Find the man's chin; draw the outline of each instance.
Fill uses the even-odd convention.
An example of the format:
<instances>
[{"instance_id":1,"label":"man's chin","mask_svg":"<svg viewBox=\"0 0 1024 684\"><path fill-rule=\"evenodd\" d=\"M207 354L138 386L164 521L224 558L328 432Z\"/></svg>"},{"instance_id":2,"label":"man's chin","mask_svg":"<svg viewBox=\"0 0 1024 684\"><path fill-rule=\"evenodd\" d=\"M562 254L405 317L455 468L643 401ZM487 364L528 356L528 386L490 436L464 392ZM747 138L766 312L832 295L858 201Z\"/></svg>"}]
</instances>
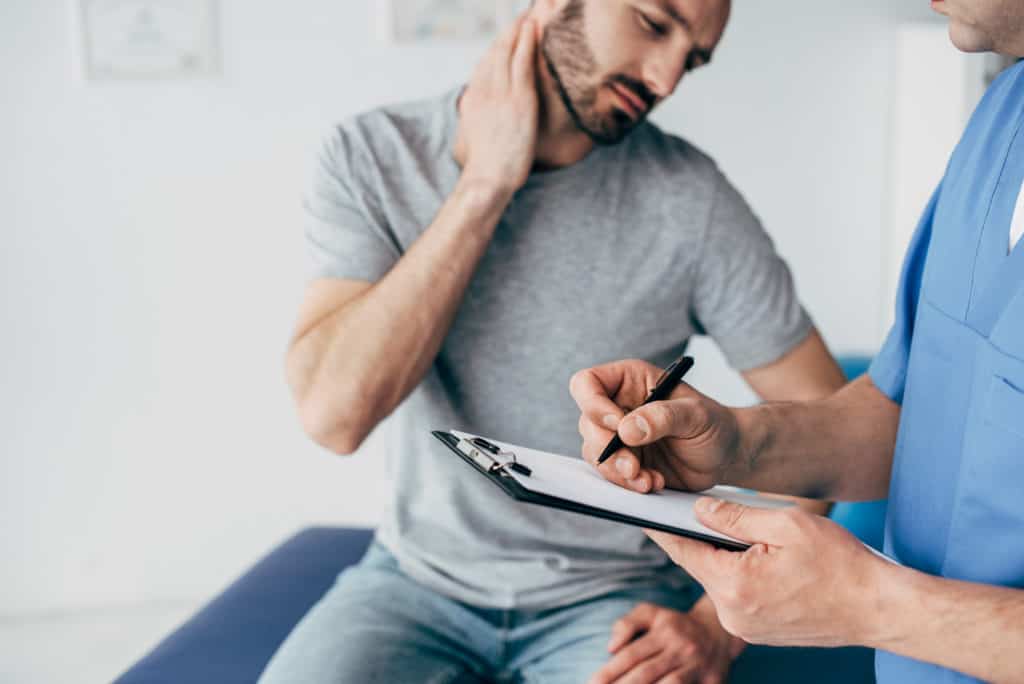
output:
<instances>
[{"instance_id":1,"label":"man's chin","mask_svg":"<svg viewBox=\"0 0 1024 684\"><path fill-rule=\"evenodd\" d=\"M980 53L993 51L994 47L991 38L975 28L971 27L952 21L949 26L949 37L954 46L959 50L966 53Z\"/></svg>"},{"instance_id":2,"label":"man's chin","mask_svg":"<svg viewBox=\"0 0 1024 684\"><path fill-rule=\"evenodd\" d=\"M622 142L643 122L644 118L634 121L624 114L613 117L612 121L606 122L599 127L582 129L597 145L609 146L616 145Z\"/></svg>"}]
</instances>

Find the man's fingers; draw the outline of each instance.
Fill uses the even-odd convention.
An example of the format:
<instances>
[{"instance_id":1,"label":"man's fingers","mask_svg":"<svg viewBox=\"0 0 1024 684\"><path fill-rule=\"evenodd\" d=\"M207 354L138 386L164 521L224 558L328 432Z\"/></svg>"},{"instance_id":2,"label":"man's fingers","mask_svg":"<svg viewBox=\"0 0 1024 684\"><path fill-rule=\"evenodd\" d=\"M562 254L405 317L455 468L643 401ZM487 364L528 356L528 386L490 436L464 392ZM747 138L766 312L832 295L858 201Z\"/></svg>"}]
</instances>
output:
<instances>
[{"instance_id":1,"label":"man's fingers","mask_svg":"<svg viewBox=\"0 0 1024 684\"><path fill-rule=\"evenodd\" d=\"M703 497L695 503L694 509L700 522L711 529L748 543L763 543L778 546L783 545L789 538L789 533L793 528L793 521L791 517L796 512L787 510L773 510L750 507L709 497Z\"/></svg>"},{"instance_id":2,"label":"man's fingers","mask_svg":"<svg viewBox=\"0 0 1024 684\"><path fill-rule=\"evenodd\" d=\"M649 629L659 609L655 604L644 602L638 604L628 613L617 621L612 628L612 637L608 645L608 651L615 652L622 645L629 642L638 634ZM614 645L619 644L618 648Z\"/></svg>"},{"instance_id":3,"label":"man's fingers","mask_svg":"<svg viewBox=\"0 0 1024 684\"><path fill-rule=\"evenodd\" d=\"M508 26L500 33L494 45L495 52L510 55L513 51L521 30L523 24L527 17L527 13L523 12Z\"/></svg>"},{"instance_id":4,"label":"man's fingers","mask_svg":"<svg viewBox=\"0 0 1024 684\"><path fill-rule=\"evenodd\" d=\"M651 604L642 603L637 605L634 609L614 623L611 630L612 634L607 646L608 652L615 653L641 633L648 629L655 609Z\"/></svg>"},{"instance_id":5,"label":"man's fingers","mask_svg":"<svg viewBox=\"0 0 1024 684\"><path fill-rule=\"evenodd\" d=\"M631 446L647 445L666 437L685 438L695 437L705 431L708 425L708 413L706 408L695 396L656 402L639 407L623 419L619 428L619 433L625 443Z\"/></svg>"},{"instance_id":6,"label":"man's fingers","mask_svg":"<svg viewBox=\"0 0 1024 684\"><path fill-rule=\"evenodd\" d=\"M682 683L689 684L695 681L697 664L692 662L681 665L677 654L665 649L633 665L631 669L615 683L618 684L653 684L666 681L678 684Z\"/></svg>"},{"instance_id":7,"label":"man's fingers","mask_svg":"<svg viewBox=\"0 0 1024 684\"><path fill-rule=\"evenodd\" d=\"M537 24L533 19L527 18L522 23L514 52L512 56L510 75L513 83L530 87L535 85L535 62L537 42Z\"/></svg>"},{"instance_id":8,"label":"man's fingers","mask_svg":"<svg viewBox=\"0 0 1024 684\"><path fill-rule=\"evenodd\" d=\"M640 630L635 624L627 622L620 621L613 626L611 636L606 647L609 653L615 654L624 646L632 641L634 637L638 634Z\"/></svg>"},{"instance_id":9,"label":"man's fingers","mask_svg":"<svg viewBox=\"0 0 1024 684\"><path fill-rule=\"evenodd\" d=\"M638 668L662 650L662 646L653 639L645 639L641 637L616 653L590 680L590 684L620 684ZM657 678L651 678L645 681L652 682Z\"/></svg>"},{"instance_id":10,"label":"man's fingers","mask_svg":"<svg viewBox=\"0 0 1024 684\"><path fill-rule=\"evenodd\" d=\"M486 80L498 84L507 83L510 76L510 62L516 46L526 14L524 12L512 24L504 29L499 35L479 64L477 70L478 80Z\"/></svg>"}]
</instances>

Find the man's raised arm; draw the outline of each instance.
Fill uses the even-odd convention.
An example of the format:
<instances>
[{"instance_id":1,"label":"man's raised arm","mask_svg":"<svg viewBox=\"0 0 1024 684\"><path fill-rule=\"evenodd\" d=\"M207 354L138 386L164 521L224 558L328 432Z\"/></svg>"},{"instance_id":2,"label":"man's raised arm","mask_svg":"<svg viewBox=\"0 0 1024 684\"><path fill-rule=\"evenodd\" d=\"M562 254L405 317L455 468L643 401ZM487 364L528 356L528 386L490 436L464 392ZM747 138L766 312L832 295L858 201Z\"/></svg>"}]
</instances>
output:
<instances>
[{"instance_id":1,"label":"man's raised arm","mask_svg":"<svg viewBox=\"0 0 1024 684\"><path fill-rule=\"evenodd\" d=\"M460 102L460 119L455 154L463 170L458 184L426 231L379 282L321 279L310 286L286 361L287 376L305 429L319 444L339 454L352 454L381 419L387 416L417 386L433 363L473 274L513 193L524 183L533 164L537 133L538 101L535 76L537 29L533 21L522 20L501 36L479 65Z\"/></svg>"}]
</instances>

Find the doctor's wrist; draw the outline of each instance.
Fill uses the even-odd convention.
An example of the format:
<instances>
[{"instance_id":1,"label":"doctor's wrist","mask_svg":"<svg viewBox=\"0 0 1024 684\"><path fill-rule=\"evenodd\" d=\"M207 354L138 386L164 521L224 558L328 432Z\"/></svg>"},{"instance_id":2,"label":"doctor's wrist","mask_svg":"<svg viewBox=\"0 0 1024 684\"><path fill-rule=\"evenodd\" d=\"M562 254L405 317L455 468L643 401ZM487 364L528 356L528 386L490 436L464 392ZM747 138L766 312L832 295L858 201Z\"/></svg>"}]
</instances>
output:
<instances>
[{"instance_id":1,"label":"doctor's wrist","mask_svg":"<svg viewBox=\"0 0 1024 684\"><path fill-rule=\"evenodd\" d=\"M765 419L766 415L760 406L743 408L730 408L737 430L733 453L729 454L723 483L736 486L750 486L750 480L757 475L762 455L769 440L769 431Z\"/></svg>"},{"instance_id":2,"label":"doctor's wrist","mask_svg":"<svg viewBox=\"0 0 1024 684\"><path fill-rule=\"evenodd\" d=\"M891 651L899 651L899 645L909 639L915 628L911 623L921 607L921 581L926 575L913 570L872 556L867 561L871 570L861 588L850 593L850 615L855 617L848 622L850 632L844 640L848 643Z\"/></svg>"}]
</instances>

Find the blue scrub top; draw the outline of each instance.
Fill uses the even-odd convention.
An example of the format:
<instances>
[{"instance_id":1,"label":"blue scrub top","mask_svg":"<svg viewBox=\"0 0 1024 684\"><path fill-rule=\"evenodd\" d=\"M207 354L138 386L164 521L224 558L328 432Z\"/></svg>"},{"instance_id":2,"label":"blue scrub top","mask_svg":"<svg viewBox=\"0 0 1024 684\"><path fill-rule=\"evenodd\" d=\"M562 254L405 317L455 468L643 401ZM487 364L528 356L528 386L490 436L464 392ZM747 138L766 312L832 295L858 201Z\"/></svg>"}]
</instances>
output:
<instances>
[{"instance_id":1,"label":"blue scrub top","mask_svg":"<svg viewBox=\"0 0 1024 684\"><path fill-rule=\"evenodd\" d=\"M1011 220L1024 177L1024 66L1022 62L1001 75L985 95L950 161L944 177L924 213L904 263L894 328L869 372L875 384L902 407L892 475L884 550L904 564L936 576L1024 589L1024 239L1007 255ZM880 683L967 682L974 679L931 665L879 651L875 666Z\"/></svg>"}]
</instances>

